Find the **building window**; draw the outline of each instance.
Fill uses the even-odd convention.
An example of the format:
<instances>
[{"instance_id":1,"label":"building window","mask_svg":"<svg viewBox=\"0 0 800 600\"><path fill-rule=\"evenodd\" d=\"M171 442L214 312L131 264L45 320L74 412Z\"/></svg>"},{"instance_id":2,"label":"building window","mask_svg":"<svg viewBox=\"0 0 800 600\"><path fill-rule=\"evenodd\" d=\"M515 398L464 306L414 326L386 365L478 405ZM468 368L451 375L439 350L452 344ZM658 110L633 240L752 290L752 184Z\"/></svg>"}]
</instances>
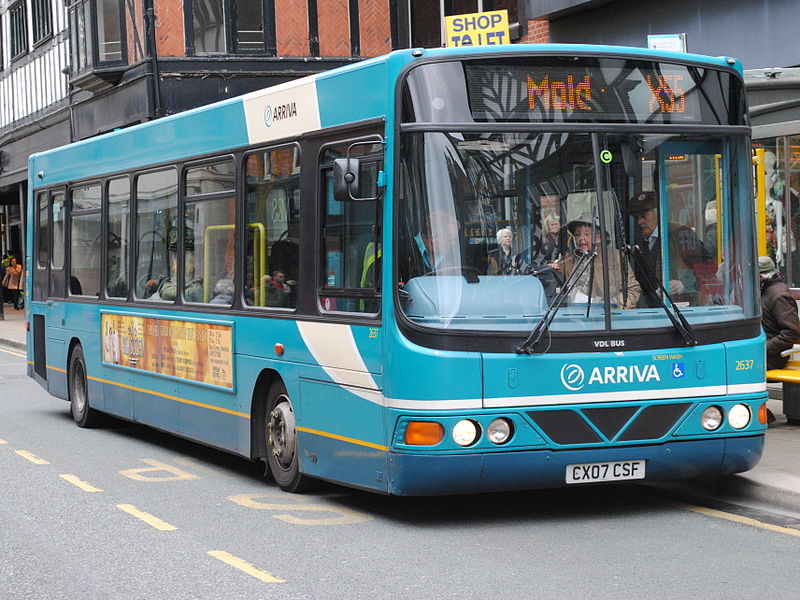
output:
<instances>
[{"instance_id":1,"label":"building window","mask_svg":"<svg viewBox=\"0 0 800 600\"><path fill-rule=\"evenodd\" d=\"M25 3L21 2L9 9L10 27L11 60L13 60L26 53L28 49L27 12Z\"/></svg>"},{"instance_id":2,"label":"building window","mask_svg":"<svg viewBox=\"0 0 800 600\"><path fill-rule=\"evenodd\" d=\"M507 9L509 24L516 23L519 19L519 0L441 0L437 2L419 2L412 0L405 0L408 2L400 9L407 12L408 18L408 23L404 24L408 29L410 47L436 47L444 45L442 40L444 17L454 15L501 10Z\"/></svg>"},{"instance_id":3,"label":"building window","mask_svg":"<svg viewBox=\"0 0 800 600\"><path fill-rule=\"evenodd\" d=\"M76 3L70 8L69 19L71 41L72 61L73 72L77 73L83 71L92 63L91 58L92 51L91 46L91 9L89 1L81 3Z\"/></svg>"},{"instance_id":4,"label":"building window","mask_svg":"<svg viewBox=\"0 0 800 600\"><path fill-rule=\"evenodd\" d=\"M96 65L105 65L124 62L125 52L122 33L123 29L122 20L121 0L73 0L69 5L69 20L71 43L73 73L80 73Z\"/></svg>"},{"instance_id":5,"label":"building window","mask_svg":"<svg viewBox=\"0 0 800 600\"><path fill-rule=\"evenodd\" d=\"M33 37L33 44L36 45L51 36L53 32L52 17L52 5L51 0L32 0L32 15Z\"/></svg>"},{"instance_id":6,"label":"building window","mask_svg":"<svg viewBox=\"0 0 800 600\"><path fill-rule=\"evenodd\" d=\"M236 11L236 36L237 46L236 50L240 53L260 53L264 51L264 25L262 0L240 0L235 3Z\"/></svg>"},{"instance_id":7,"label":"building window","mask_svg":"<svg viewBox=\"0 0 800 600\"><path fill-rule=\"evenodd\" d=\"M188 53L200 56L223 54L249 54L269 52L274 54L274 25L271 8L273 0L193 0L184 4L191 13L190 17L192 23L191 38L188 42Z\"/></svg>"},{"instance_id":8,"label":"building window","mask_svg":"<svg viewBox=\"0 0 800 600\"><path fill-rule=\"evenodd\" d=\"M97 0L97 21L98 49L98 58L100 62L113 62L122 61L121 13L119 0Z\"/></svg>"},{"instance_id":9,"label":"building window","mask_svg":"<svg viewBox=\"0 0 800 600\"><path fill-rule=\"evenodd\" d=\"M196 55L224 54L226 50L225 19L223 0L194 0L192 4L193 10L193 26L195 50Z\"/></svg>"}]
</instances>

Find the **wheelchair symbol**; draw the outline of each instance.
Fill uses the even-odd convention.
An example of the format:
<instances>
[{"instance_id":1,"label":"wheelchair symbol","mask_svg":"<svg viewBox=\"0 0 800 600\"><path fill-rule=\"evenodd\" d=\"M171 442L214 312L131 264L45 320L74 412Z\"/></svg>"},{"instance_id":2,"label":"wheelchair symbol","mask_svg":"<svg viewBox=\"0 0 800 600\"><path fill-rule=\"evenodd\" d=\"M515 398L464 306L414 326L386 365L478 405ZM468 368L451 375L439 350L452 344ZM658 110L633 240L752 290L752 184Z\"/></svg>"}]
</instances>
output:
<instances>
[{"instance_id":1,"label":"wheelchair symbol","mask_svg":"<svg viewBox=\"0 0 800 600\"><path fill-rule=\"evenodd\" d=\"M685 373L685 367L684 363L674 363L672 366L672 378L680 378L684 377Z\"/></svg>"}]
</instances>

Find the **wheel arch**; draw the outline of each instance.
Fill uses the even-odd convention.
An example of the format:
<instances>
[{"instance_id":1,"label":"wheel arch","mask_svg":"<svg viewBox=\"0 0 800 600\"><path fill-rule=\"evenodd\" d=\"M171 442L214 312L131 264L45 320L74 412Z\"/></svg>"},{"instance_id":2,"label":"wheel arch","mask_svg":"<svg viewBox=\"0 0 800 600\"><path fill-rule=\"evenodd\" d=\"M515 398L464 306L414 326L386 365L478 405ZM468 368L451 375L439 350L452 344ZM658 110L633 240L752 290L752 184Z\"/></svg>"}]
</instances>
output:
<instances>
[{"instance_id":1,"label":"wheel arch","mask_svg":"<svg viewBox=\"0 0 800 600\"><path fill-rule=\"evenodd\" d=\"M281 377L277 371L273 369L263 369L259 374L254 387L251 402L250 435L250 454L252 459L266 459L266 406L268 398L268 394L271 387L276 381L282 381Z\"/></svg>"}]
</instances>

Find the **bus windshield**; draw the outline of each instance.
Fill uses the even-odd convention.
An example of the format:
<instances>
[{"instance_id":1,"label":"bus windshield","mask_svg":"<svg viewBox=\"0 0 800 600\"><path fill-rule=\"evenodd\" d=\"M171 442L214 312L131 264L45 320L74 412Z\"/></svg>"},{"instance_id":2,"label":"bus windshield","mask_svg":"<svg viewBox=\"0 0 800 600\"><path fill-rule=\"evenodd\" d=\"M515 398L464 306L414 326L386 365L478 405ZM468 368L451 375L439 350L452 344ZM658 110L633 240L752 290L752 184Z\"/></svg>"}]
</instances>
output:
<instances>
[{"instance_id":1,"label":"bus windshield","mask_svg":"<svg viewBox=\"0 0 800 600\"><path fill-rule=\"evenodd\" d=\"M747 182L737 180L737 173L747 173L748 166L735 163L748 155L745 135L585 133L566 128L561 132L408 131L403 134L399 188L398 289L400 306L411 322L432 328L495 331L529 331L556 302L559 306L549 328L554 331L593 331L673 326L663 306L678 307L690 324L713 324L754 317L754 242L746 225L752 223L752 204Z\"/></svg>"}]
</instances>

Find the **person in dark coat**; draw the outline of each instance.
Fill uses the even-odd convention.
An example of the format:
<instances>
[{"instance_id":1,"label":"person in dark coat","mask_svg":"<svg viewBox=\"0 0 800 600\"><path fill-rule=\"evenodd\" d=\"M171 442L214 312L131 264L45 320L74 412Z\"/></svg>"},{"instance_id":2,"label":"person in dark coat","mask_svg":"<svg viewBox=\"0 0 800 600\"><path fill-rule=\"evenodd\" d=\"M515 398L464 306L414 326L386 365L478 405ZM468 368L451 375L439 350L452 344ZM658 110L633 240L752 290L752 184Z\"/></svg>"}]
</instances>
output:
<instances>
[{"instance_id":1,"label":"person in dark coat","mask_svg":"<svg viewBox=\"0 0 800 600\"><path fill-rule=\"evenodd\" d=\"M699 283L696 276L696 268L706 258L702 243L696 234L690 227L672 222L668 224L667 247L663 249L657 198L653 191L639 193L628 201L628 211L636 220L639 231L637 238L642 260L649 266L649 270L660 282L662 275L662 251L669 251L669 280L663 284L674 302L688 302L691 306L700 304ZM635 275L641 286L643 294L640 298L640 307L659 306L658 290L650 288L648 275L641 264L635 262Z\"/></svg>"},{"instance_id":2,"label":"person in dark coat","mask_svg":"<svg viewBox=\"0 0 800 600\"><path fill-rule=\"evenodd\" d=\"M800 342L800 320L796 303L790 293L781 273L777 271L773 260L765 255L758 258L759 275L761 290L762 326L766 335L767 369L779 369L785 367L790 358L781 356L781 352L792 348L794 344Z\"/></svg>"}]
</instances>

